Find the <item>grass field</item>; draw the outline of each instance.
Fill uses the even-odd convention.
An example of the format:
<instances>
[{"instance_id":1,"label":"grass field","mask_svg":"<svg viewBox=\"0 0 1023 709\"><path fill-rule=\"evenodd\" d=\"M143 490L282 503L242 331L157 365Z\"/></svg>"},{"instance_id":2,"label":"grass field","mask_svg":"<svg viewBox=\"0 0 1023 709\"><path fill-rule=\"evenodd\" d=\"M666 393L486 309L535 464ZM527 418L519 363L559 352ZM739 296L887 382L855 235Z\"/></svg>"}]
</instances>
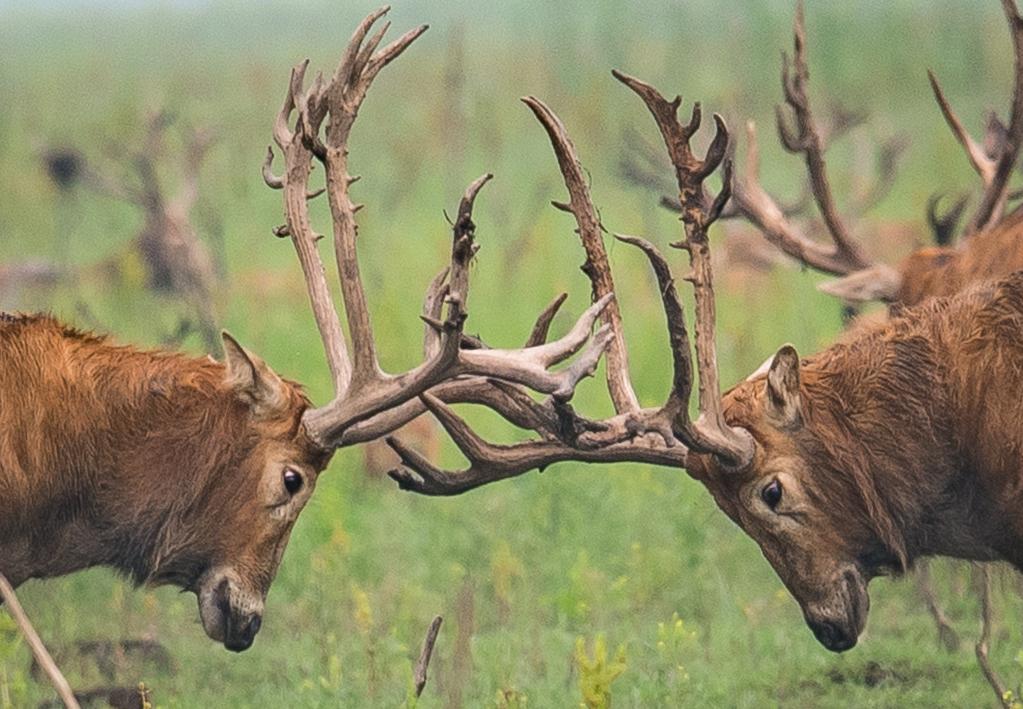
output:
<instances>
[{"instance_id":1,"label":"grass field","mask_svg":"<svg viewBox=\"0 0 1023 709\"><path fill-rule=\"evenodd\" d=\"M965 565L935 564L939 592L965 641L958 652L944 652L912 581L877 580L867 637L846 655L831 655L815 642L791 599L757 549L682 471L631 465L600 468L566 464L449 500L417 499L365 470L360 450L340 452L298 524L268 604L263 630L252 650L236 656L204 638L193 599L169 589L135 590L103 569L23 586L19 594L46 641L61 654L76 689L109 683L90 662L67 656L74 640L155 637L169 649L174 663L117 662L115 684L147 683L157 707L397 706L407 701L413 661L434 614L446 617L422 707L561 707L580 705L578 641L591 653L599 637L625 669L610 687L617 707L852 707L995 706L972 655L979 615ZM496 173L476 207L480 244L468 330L499 346L521 342L536 315L558 290L571 293L561 329L587 305L588 288L570 218L547 205L564 194L546 138L517 97L534 93L560 112L592 176L593 194L608 228L665 242L678 236L677 222L619 174L627 128L655 137L644 108L608 74L616 66L725 115L735 127L749 116L761 123L765 183L794 195L801 166L774 145L771 115L779 94L779 50L790 46L791 3L771 0L674 2L669 0L476 3L399 2L391 14L397 31L427 21L432 29L375 84L352 138L352 168L363 175L360 249L384 365L397 371L419 358L420 294L445 261L449 241L443 209L453 210L464 185L484 171ZM328 397L328 376L291 246L269 231L282 220L280 197L263 186L259 169L291 65L308 55L316 68L331 69L353 27L373 3L43 3L5 0L0 12L0 264L30 257L67 258L84 267L76 286L24 297L17 307L50 309L71 321L111 331L125 341L153 345L172 329L181 305L148 294L130 277L113 284L89 264L121 255L139 226L136 210L90 193L58 195L39 166L39 145L68 144L101 161L117 144L132 146L146 110L168 106L185 122L213 127L220 138L203 171L199 231L223 234L225 326L283 373L306 383L315 402ZM844 3L820 0L808 9L813 98L824 108L832 98L869 112L871 121L831 154L837 194L847 194L866 145L902 131L912 140L895 192L857 227L868 240L881 222L907 224L927 238L921 215L929 193L972 187L976 181L931 99L924 70L934 67L961 116L979 133L982 109L1007 107L1012 72L1010 46L997 1L954 0ZM814 289L820 276L784 266L768 274L721 274L718 291L722 381L735 382L787 340L810 354L840 330L839 305ZM651 404L664 394L670 376L659 303L642 257L610 243L638 391ZM1014 687L1023 677L1023 608L1017 579L1006 574L998 585L993 661ZM0 707L35 706L53 693L28 675L30 655L0 614ZM608 411L599 376L579 390L579 407L599 413ZM493 418L479 417L481 430L504 441L514 435ZM872 238L872 248L892 262L899 254ZM329 225L324 205L318 206L321 231Z\"/></svg>"}]
</instances>

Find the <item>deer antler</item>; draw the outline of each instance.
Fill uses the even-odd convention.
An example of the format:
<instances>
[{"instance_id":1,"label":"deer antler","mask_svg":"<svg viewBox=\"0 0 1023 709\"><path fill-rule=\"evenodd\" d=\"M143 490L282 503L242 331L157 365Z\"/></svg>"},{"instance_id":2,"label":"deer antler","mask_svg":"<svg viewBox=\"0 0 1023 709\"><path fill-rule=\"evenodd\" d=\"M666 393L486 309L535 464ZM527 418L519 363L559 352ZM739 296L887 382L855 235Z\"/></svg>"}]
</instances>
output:
<instances>
[{"instance_id":1,"label":"deer antler","mask_svg":"<svg viewBox=\"0 0 1023 709\"><path fill-rule=\"evenodd\" d=\"M803 156L808 172L812 195L833 243L829 246L810 239L786 217L776 203L761 186L759 178L759 155L755 126L751 121L747 123L747 155L745 171L736 178L734 189L734 203L737 210L758 227L769 241L786 253L813 268L835 275L845 275L872 265L859 244L853 239L839 212L831 191L825 160L825 141L815 122L807 91L809 73L805 49L806 42L803 4L798 2L794 24L794 49L791 65L787 53L782 54L782 83L785 102L792 114L791 122L781 106L776 107L777 128L783 147L789 152Z\"/></svg>"},{"instance_id":2,"label":"deer antler","mask_svg":"<svg viewBox=\"0 0 1023 709\"><path fill-rule=\"evenodd\" d=\"M486 349L467 341L462 331L466 316L469 264L478 249L472 217L473 202L491 175L481 177L466 189L455 221L450 264L446 273L431 284L427 298L426 360L403 374L390 375L380 368L356 251L356 212L362 207L351 200L350 188L357 179L348 172L348 137L364 98L379 71L398 56L428 28L424 24L379 49L389 22L370 37L370 30L388 10L387 6L370 14L359 24L330 81L318 74L309 87L305 86L306 61L293 68L285 99L274 126L274 138L285 159L285 173L279 178L271 170L272 148L262 172L269 187L283 190L286 224L274 231L279 236L290 236L297 252L334 383L335 396L329 404L305 411L302 421L310 438L327 450L355 441L360 436L345 436L362 421L376 434L416 411L405 404L441 384L458 393L462 378L492 378L524 386L567 403L580 379L591 374L610 341L611 329L606 325L590 337L592 325L614 298L608 291L580 316L574 327L561 339L516 350ZM345 336L333 305L308 212L308 182L314 157L325 165L327 192L333 223L333 238L349 340ZM579 357L568 367L552 373L549 368L576 354L586 345ZM484 386L488 394L472 394L496 398L492 389ZM443 303L447 305L446 317L438 319Z\"/></svg>"},{"instance_id":3,"label":"deer antler","mask_svg":"<svg viewBox=\"0 0 1023 709\"><path fill-rule=\"evenodd\" d=\"M757 227L768 241L793 258L814 269L844 278L822 285L820 289L849 301L866 300L893 300L897 295L902 282L899 272L886 264L872 262L852 235L838 208L830 186L825 157L827 140L863 120L856 115L835 121L835 126L827 130L818 129L808 95L809 70L806 55L806 38L803 2L797 2L794 24L794 48L791 64L787 53L782 54L782 84L785 103L791 115L780 105L776 107L776 121L780 141L788 152L802 155L806 166L813 199L831 240L830 245L810 238L793 222L761 185L759 175L759 155L755 123L747 122L747 152L745 168L735 180L733 203L736 211ZM904 148L904 140L896 138L882 144L878 160L879 176L877 185L863 193L855 207L858 212L866 211L889 191L895 174L895 166Z\"/></svg>"},{"instance_id":4,"label":"deer antler","mask_svg":"<svg viewBox=\"0 0 1023 709\"><path fill-rule=\"evenodd\" d=\"M429 495L452 495L562 461L607 462L635 461L685 467L690 451L714 454L730 466L743 467L753 458L753 442L747 431L730 427L722 416L714 343L714 305L707 228L719 217L730 196L731 164L725 153L729 134L723 120L715 114L716 134L704 158L697 158L688 143L701 125L700 104L694 106L692 118L684 127L676 118L681 98L669 102L647 83L615 71L616 77L643 98L659 127L676 171L685 237L675 246L689 252L692 271L687 279L694 284L697 300L696 343L700 416L693 422L688 415L693 369L688 333L671 270L666 260L652 244L636 237L615 237L644 251L656 274L668 326L674 371L672 388L665 404L656 408L631 407L614 392L633 391L624 358L608 364L608 386L618 414L602 421L588 420L554 397L534 406L533 417L524 416L514 424L538 434L540 438L509 445L495 445L484 440L432 391L421 395L422 403L442 424L471 465L458 473L441 469L396 438L387 438L405 466L390 472L401 488ZM612 283L608 261L593 258L593 241L600 241L599 225L589 196L580 189L582 171L574 147L558 117L541 101L530 96L524 100L547 131L572 201L555 205L574 215L589 256L585 270L597 294ZM723 187L715 197L707 199L704 180L723 164ZM508 419L515 390L504 387L494 406ZM621 320L610 320L619 342Z\"/></svg>"},{"instance_id":5,"label":"deer antler","mask_svg":"<svg viewBox=\"0 0 1023 709\"><path fill-rule=\"evenodd\" d=\"M1014 53L1014 87L1008 127L1003 126L994 115L988 122L984 145L975 141L952 109L933 72L929 70L928 75L935 98L949 127L966 152L971 165L981 178L983 191L980 203L966 225L964 234L968 236L983 230L999 221L1003 215L1008 195L1009 179L1014 168L1023 142L1023 19L1018 12L1015 0L1002 0L1002 5L1010 30Z\"/></svg>"}]
</instances>

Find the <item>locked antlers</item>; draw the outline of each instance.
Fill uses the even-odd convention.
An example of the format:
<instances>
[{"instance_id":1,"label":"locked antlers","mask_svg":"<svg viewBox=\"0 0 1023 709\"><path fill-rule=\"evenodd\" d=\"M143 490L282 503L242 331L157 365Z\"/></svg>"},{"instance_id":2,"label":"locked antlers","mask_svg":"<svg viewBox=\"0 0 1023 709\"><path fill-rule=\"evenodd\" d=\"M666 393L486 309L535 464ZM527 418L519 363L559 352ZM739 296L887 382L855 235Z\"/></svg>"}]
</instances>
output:
<instances>
[{"instance_id":1,"label":"locked antlers","mask_svg":"<svg viewBox=\"0 0 1023 709\"><path fill-rule=\"evenodd\" d=\"M286 223L273 231L279 237L290 237L296 249L333 380L335 397L328 405L307 410L302 421L309 437L326 451L385 433L423 411L417 397L436 387L456 401L463 397L496 397L488 379L494 378L504 387L524 387L567 403L580 379L592 373L612 334L607 325L590 337L592 326L614 297L609 293L589 307L565 336L551 343L534 343L517 351L480 348L464 335L470 263L478 248L472 216L473 202L490 176L485 175L467 187L454 226L450 266L432 283L426 297L425 360L418 366L397 376L383 372L378 363L375 341L356 251L358 205L351 200L350 189L357 179L348 172L348 137L363 101L378 72L398 56L428 28L419 26L381 48L389 22L370 36L371 29L389 9L385 7L368 15L357 28L332 77L327 81L319 73L309 87L305 86L306 61L293 68L284 103L274 125L273 137L285 160L285 173L279 177L272 172L273 150L269 148L262 174L269 187L283 191ZM333 302L317 247L320 236L312 229L307 202L321 191L311 191L308 184L314 158L324 165L327 191L333 225L333 242L346 318L347 340ZM555 372L549 369L583 349L572 365ZM361 435L355 428L363 423Z\"/></svg>"},{"instance_id":2,"label":"locked antlers","mask_svg":"<svg viewBox=\"0 0 1023 709\"><path fill-rule=\"evenodd\" d=\"M429 495L452 495L566 460L603 463L631 461L685 467L691 451L713 454L727 466L743 467L753 459L754 443L746 431L728 426L722 414L714 340L714 302L707 230L719 217L730 196L731 162L725 155L729 132L720 116L715 115L716 134L704 158L695 156L689 142L700 126L703 113L696 103L689 123L682 125L676 115L682 99L668 101L647 83L615 71L614 76L641 97L655 119L675 169L684 226L683 239L672 245L689 253L691 273L685 278L695 286L697 315L695 336L699 381L699 416L694 422L688 412L694 369L684 314L669 263L652 243L634 236L615 237L642 250L655 270L668 327L674 373L672 387L663 406L642 409L634 397L621 332L621 313L604 309L612 349L620 342L622 357L608 359L608 390L617 414L599 421L584 417L555 395L537 403L512 386L491 382L502 393L495 408L504 414L516 406L530 413L512 421L538 438L510 445L495 445L484 440L432 391L420 396L425 406L441 423L470 463L464 471L444 471L395 437L387 439L404 464L390 473L402 488ZM607 298L614 282L601 239L602 229L574 147L558 117L539 98L523 98L549 136L571 199L555 206L573 215L588 258L583 270L589 276L595 297ZM722 189L711 198L703 182L723 164Z\"/></svg>"}]
</instances>

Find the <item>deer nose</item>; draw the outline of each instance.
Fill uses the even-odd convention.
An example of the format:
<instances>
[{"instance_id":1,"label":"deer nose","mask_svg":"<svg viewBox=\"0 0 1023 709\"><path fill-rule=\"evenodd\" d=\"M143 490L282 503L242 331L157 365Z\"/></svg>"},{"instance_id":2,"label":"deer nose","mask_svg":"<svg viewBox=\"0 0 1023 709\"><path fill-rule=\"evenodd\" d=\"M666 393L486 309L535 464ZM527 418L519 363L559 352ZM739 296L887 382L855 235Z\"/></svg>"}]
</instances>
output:
<instances>
[{"instance_id":1,"label":"deer nose","mask_svg":"<svg viewBox=\"0 0 1023 709\"><path fill-rule=\"evenodd\" d=\"M857 637L854 633L849 633L838 624L831 621L810 621L808 624L817 640L826 648L834 652L843 652L850 649L856 645Z\"/></svg>"},{"instance_id":2,"label":"deer nose","mask_svg":"<svg viewBox=\"0 0 1023 709\"><path fill-rule=\"evenodd\" d=\"M246 619L230 623L229 631L224 643L225 647L229 650L236 652L241 652L248 649L253 643L255 638L261 627L261 615L257 614L253 614Z\"/></svg>"}]
</instances>

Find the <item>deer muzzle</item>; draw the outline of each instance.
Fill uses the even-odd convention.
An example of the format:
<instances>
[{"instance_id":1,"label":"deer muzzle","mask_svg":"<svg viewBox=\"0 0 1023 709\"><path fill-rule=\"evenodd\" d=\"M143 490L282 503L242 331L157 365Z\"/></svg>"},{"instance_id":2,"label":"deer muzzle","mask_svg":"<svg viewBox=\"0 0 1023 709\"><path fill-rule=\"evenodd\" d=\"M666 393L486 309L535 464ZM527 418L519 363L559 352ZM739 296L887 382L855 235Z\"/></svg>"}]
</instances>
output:
<instances>
[{"instance_id":1,"label":"deer muzzle","mask_svg":"<svg viewBox=\"0 0 1023 709\"><path fill-rule=\"evenodd\" d=\"M834 652L843 652L850 649L856 645L859 637L865 627L869 609L869 597L864 577L855 567L847 567L840 572L830 586L830 592L820 602L808 603L803 606L804 617L815 637L825 648Z\"/></svg>"},{"instance_id":2,"label":"deer muzzle","mask_svg":"<svg viewBox=\"0 0 1023 709\"><path fill-rule=\"evenodd\" d=\"M205 631L212 640L222 643L226 649L236 652L247 650L253 643L256 635L261 628L264 603L261 595L248 592L227 574L221 573L212 573L200 583L198 597L200 616Z\"/></svg>"}]
</instances>

